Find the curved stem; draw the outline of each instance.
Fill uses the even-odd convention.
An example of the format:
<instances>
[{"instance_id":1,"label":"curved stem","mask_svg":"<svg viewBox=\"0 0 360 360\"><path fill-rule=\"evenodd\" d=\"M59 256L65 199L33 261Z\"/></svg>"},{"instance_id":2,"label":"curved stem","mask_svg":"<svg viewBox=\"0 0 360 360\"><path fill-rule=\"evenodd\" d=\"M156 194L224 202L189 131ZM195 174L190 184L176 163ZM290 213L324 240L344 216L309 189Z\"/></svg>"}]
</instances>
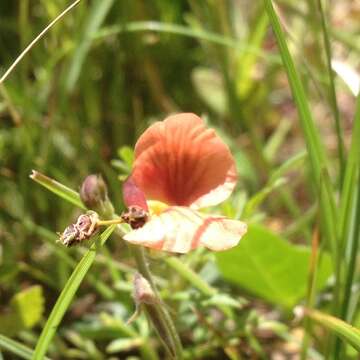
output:
<instances>
[{"instance_id":1,"label":"curved stem","mask_svg":"<svg viewBox=\"0 0 360 360\"><path fill-rule=\"evenodd\" d=\"M154 304L144 304L147 312L153 323L160 337L171 354L176 359L182 359L182 345L178 334L172 319L169 313L166 309L161 300L158 293L153 279L146 259L145 252L143 247L129 244L129 246L134 256L138 269L142 276L147 279L151 286L158 301Z\"/></svg>"}]
</instances>

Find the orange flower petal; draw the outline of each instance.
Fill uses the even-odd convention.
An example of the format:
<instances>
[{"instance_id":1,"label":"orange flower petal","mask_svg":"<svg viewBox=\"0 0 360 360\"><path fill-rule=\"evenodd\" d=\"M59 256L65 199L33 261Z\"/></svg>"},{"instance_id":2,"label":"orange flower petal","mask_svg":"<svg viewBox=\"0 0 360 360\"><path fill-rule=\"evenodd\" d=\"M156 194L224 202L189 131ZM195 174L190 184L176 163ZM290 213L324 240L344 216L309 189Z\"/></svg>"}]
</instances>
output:
<instances>
[{"instance_id":1,"label":"orange flower petal","mask_svg":"<svg viewBox=\"0 0 360 360\"><path fill-rule=\"evenodd\" d=\"M197 208L215 205L227 199L235 187L237 178L234 160L226 144L218 137L213 129L208 129L199 117L190 113L183 113L168 117L162 122L157 122L148 128L139 139L135 148L135 160L132 178L145 194L147 200L157 200L171 205L190 206Z\"/></svg>"},{"instance_id":2,"label":"orange flower petal","mask_svg":"<svg viewBox=\"0 0 360 360\"><path fill-rule=\"evenodd\" d=\"M247 228L246 224L240 221L232 220L218 216L209 216L200 213L187 207L174 206L168 208L159 215L154 215L144 226L125 235L124 239L134 244L141 245L155 249L160 250L177 253L186 253L200 246L204 246L215 251L220 251L228 249L237 245L241 238L246 232Z\"/></svg>"}]
</instances>

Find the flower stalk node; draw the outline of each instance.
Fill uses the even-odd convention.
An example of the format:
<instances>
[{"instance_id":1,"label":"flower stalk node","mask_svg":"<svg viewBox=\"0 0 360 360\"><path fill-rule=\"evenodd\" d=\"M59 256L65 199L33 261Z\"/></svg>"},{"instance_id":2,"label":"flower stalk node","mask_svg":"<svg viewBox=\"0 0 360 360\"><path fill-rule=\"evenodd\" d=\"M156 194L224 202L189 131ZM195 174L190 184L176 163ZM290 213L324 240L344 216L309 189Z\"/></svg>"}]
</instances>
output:
<instances>
[{"instance_id":1,"label":"flower stalk node","mask_svg":"<svg viewBox=\"0 0 360 360\"><path fill-rule=\"evenodd\" d=\"M140 228L145 225L149 217L149 213L145 210L139 206L133 205L134 206L129 206L128 210L122 213L121 217L124 222L129 224L130 225L132 229L136 229Z\"/></svg>"}]
</instances>

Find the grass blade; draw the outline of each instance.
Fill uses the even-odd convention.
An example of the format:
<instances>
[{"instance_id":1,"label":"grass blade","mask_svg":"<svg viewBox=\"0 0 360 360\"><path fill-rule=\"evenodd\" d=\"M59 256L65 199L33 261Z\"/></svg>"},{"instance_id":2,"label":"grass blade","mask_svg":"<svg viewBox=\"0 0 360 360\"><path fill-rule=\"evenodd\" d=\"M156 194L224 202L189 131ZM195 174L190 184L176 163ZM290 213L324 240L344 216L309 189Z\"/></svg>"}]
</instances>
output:
<instances>
[{"instance_id":1,"label":"grass blade","mask_svg":"<svg viewBox=\"0 0 360 360\"><path fill-rule=\"evenodd\" d=\"M93 2L91 7L89 10L89 15L88 20L84 28L80 42L77 48L71 63L66 81L66 87L68 91L72 91L77 81L80 74L83 63L92 43L92 38L105 19L105 18L114 2L114 0L104 0Z\"/></svg>"},{"instance_id":2,"label":"grass blade","mask_svg":"<svg viewBox=\"0 0 360 360\"><path fill-rule=\"evenodd\" d=\"M31 359L33 355L33 350L26 346L5 336L0 334L0 348L5 350L23 359ZM48 360L50 358L44 357Z\"/></svg>"},{"instance_id":3,"label":"grass blade","mask_svg":"<svg viewBox=\"0 0 360 360\"><path fill-rule=\"evenodd\" d=\"M340 219L339 232L342 246L346 246L347 242L347 235L349 232L349 222L354 204L354 190L356 186L356 170L359 164L360 152L360 141L359 143L360 135L360 92L357 98L357 102L354 123L353 122L352 138L347 161L340 205Z\"/></svg>"},{"instance_id":4,"label":"grass blade","mask_svg":"<svg viewBox=\"0 0 360 360\"><path fill-rule=\"evenodd\" d=\"M326 237L332 250L333 263L335 269L340 269L338 262L342 258L338 251L337 230L337 210L335 204L335 197L333 187L331 183L327 168L327 159L324 147L320 140L318 129L316 127L300 77L297 72L286 42L284 33L281 27L279 19L275 11L271 0L264 0L264 4L268 14L276 38L283 63L286 70L288 79L296 106L298 111L300 123L304 136L309 156L313 180L316 186L316 190L320 193L320 211L322 222L325 227L324 231L325 235L331 235L331 238ZM334 276L337 276L341 273L337 270ZM340 279L336 278L338 283Z\"/></svg>"},{"instance_id":5,"label":"grass blade","mask_svg":"<svg viewBox=\"0 0 360 360\"><path fill-rule=\"evenodd\" d=\"M22 52L3 75L0 79L0 84L2 84L18 64L33 47L49 30L71 10L80 3L81 0L76 0L71 4L43 29L31 42Z\"/></svg>"},{"instance_id":6,"label":"grass blade","mask_svg":"<svg viewBox=\"0 0 360 360\"><path fill-rule=\"evenodd\" d=\"M299 115L300 122L306 142L313 174L317 185L320 186L320 179L321 169L323 169L326 162L325 150L322 144L311 113L302 83L298 74L286 43L285 37L278 18L273 7L271 0L264 0L265 7L267 11L279 48L281 57L286 70L289 82Z\"/></svg>"},{"instance_id":7,"label":"grass blade","mask_svg":"<svg viewBox=\"0 0 360 360\"><path fill-rule=\"evenodd\" d=\"M83 204L78 193L75 191L67 187L53 179L50 178L35 170L33 170L30 176L31 179L43 186L55 194L71 203L76 206L82 209L86 210L86 208Z\"/></svg>"},{"instance_id":8,"label":"grass blade","mask_svg":"<svg viewBox=\"0 0 360 360\"><path fill-rule=\"evenodd\" d=\"M305 314L314 321L325 327L330 330L353 346L357 351L360 351L360 330L341 320L337 318L327 314L321 312L316 310L305 309Z\"/></svg>"},{"instance_id":9,"label":"grass blade","mask_svg":"<svg viewBox=\"0 0 360 360\"><path fill-rule=\"evenodd\" d=\"M95 241L79 262L66 284L59 297L43 329L35 349L33 360L38 360L43 359L47 351L49 345L58 328L59 325L75 294L81 283L87 273L95 258L98 250L106 241L115 229L116 225L114 225L107 228L100 236L99 241Z\"/></svg>"},{"instance_id":10,"label":"grass blade","mask_svg":"<svg viewBox=\"0 0 360 360\"><path fill-rule=\"evenodd\" d=\"M237 39L229 37L213 32L190 28L190 27L172 23L167 23L155 21L134 21L121 25L117 25L105 27L99 30L93 37L95 39L100 39L126 32L138 32L149 31L179 35L209 42L226 47L232 48L242 52L252 54L272 63L280 63L279 57L275 55L270 55L255 46L240 44Z\"/></svg>"},{"instance_id":11,"label":"grass blade","mask_svg":"<svg viewBox=\"0 0 360 360\"><path fill-rule=\"evenodd\" d=\"M344 293L340 315L342 319L351 322L351 315L349 312L349 305L352 299L352 289L354 281L358 256L360 225L360 177L359 173L360 169L360 146L358 140L360 136L360 93L357 98L357 104L353 129L352 140L348 158L344 181L341 206L340 228L341 244L345 254L346 262L346 275ZM338 356L341 350L341 343L336 340L335 349L335 354Z\"/></svg>"},{"instance_id":12,"label":"grass blade","mask_svg":"<svg viewBox=\"0 0 360 360\"><path fill-rule=\"evenodd\" d=\"M342 130L340 124L340 116L338 107L336 94L335 87L334 74L332 68L332 55L330 42L328 28L324 11L322 4L322 0L317 0L317 2L321 20L321 24L324 42L325 47L326 59L327 66L329 78L329 95L332 108L334 116L335 126L335 130L337 137L337 142L338 154L340 166L340 177L342 177L344 173L345 165L344 153L345 153L344 147L344 143Z\"/></svg>"}]
</instances>

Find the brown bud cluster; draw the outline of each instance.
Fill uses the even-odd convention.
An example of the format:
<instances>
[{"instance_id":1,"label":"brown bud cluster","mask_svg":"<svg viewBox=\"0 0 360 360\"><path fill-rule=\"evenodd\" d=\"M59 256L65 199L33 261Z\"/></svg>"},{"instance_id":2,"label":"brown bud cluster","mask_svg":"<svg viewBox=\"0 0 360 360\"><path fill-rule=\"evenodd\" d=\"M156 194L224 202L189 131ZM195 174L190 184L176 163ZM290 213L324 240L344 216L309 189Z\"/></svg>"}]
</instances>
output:
<instances>
[{"instance_id":1,"label":"brown bud cluster","mask_svg":"<svg viewBox=\"0 0 360 360\"><path fill-rule=\"evenodd\" d=\"M121 214L121 218L122 218L124 222L128 223L131 227L132 229L136 229L142 227L147 221L149 216L148 212L139 206L135 205L131 206L129 206L128 211L126 211Z\"/></svg>"},{"instance_id":2,"label":"brown bud cluster","mask_svg":"<svg viewBox=\"0 0 360 360\"><path fill-rule=\"evenodd\" d=\"M61 235L60 233L59 241L64 245L68 247L78 244L85 240L87 240L91 237L96 233L98 229L97 225L99 218L96 212L90 211L85 214L80 215L75 223L72 224L67 227Z\"/></svg>"}]
</instances>

